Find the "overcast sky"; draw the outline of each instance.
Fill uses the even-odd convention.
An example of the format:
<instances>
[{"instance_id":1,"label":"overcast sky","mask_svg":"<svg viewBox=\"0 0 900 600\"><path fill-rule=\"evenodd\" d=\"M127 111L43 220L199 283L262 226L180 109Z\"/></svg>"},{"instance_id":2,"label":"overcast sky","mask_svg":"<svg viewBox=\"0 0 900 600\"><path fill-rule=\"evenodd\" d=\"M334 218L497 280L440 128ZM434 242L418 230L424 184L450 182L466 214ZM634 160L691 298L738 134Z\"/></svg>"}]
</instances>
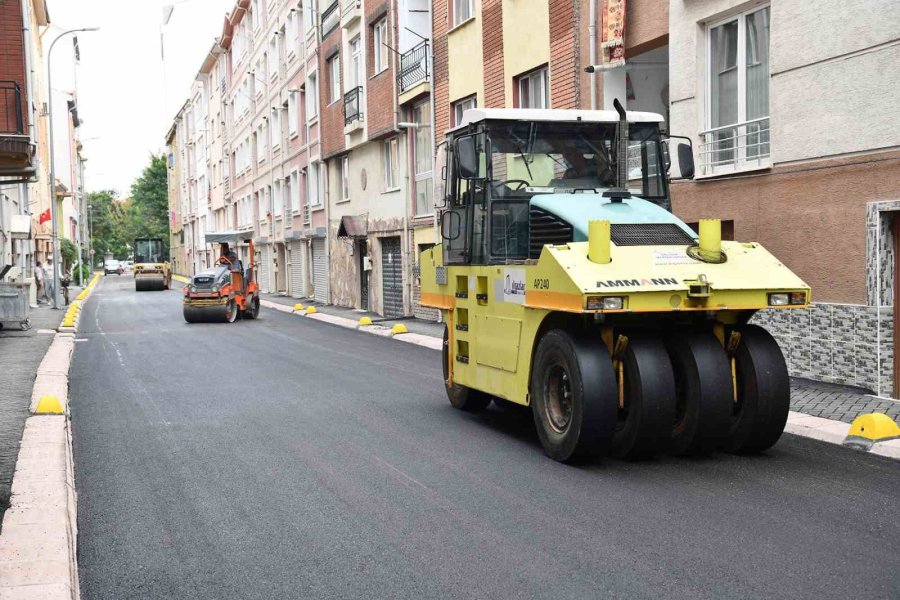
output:
<instances>
[{"instance_id":1,"label":"overcast sky","mask_svg":"<svg viewBox=\"0 0 900 600\"><path fill-rule=\"evenodd\" d=\"M186 99L190 85L214 39L220 35L224 16L234 5L234 0L47 0L52 29L43 37L45 53L54 36L64 29L99 26L101 31L78 34L82 62L77 72L77 89L79 100L79 115L84 122L80 132L88 162L85 174L85 189L89 191L111 188L127 197L131 184L148 162L150 153L163 151L165 135L178 109ZM61 41L54 50L54 88L67 85L70 75L62 47L69 44ZM165 42L165 70L160 55L160 36L163 6L175 4L170 23L162 28ZM54 105L54 110L65 110Z\"/></svg>"}]
</instances>

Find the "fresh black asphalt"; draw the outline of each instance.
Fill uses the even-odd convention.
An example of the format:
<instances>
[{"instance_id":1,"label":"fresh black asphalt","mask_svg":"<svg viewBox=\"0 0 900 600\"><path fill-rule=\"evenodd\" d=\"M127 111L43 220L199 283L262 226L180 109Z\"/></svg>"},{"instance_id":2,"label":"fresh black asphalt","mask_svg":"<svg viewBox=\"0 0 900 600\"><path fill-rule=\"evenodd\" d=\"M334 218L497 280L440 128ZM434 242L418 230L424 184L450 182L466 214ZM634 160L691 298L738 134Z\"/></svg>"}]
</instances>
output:
<instances>
[{"instance_id":1,"label":"fresh black asphalt","mask_svg":"<svg viewBox=\"0 0 900 600\"><path fill-rule=\"evenodd\" d=\"M80 324L70 383L78 499L78 555L83 599L174 598L497 598L898 598L900 589L900 463L788 435L764 456L716 456L631 463L610 460L581 468L560 465L543 456L528 413L494 408L473 416L452 409L443 393L438 352L265 309L258 321L188 326L182 319L179 292L134 292L131 278L106 278L88 301Z\"/></svg>"}]
</instances>

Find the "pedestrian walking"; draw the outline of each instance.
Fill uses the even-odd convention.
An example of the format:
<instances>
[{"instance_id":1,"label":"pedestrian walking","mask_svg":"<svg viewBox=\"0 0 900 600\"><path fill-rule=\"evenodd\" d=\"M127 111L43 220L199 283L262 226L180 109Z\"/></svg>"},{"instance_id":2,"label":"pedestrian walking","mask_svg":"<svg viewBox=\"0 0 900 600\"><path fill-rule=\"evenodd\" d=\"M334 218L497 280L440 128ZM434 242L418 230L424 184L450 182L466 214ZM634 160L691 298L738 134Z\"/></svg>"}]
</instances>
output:
<instances>
[{"instance_id":1,"label":"pedestrian walking","mask_svg":"<svg viewBox=\"0 0 900 600\"><path fill-rule=\"evenodd\" d=\"M48 258L46 266L44 268L44 279L47 301L52 304L56 296L55 295L56 291L54 285L54 269L55 267L52 258Z\"/></svg>"},{"instance_id":2,"label":"pedestrian walking","mask_svg":"<svg viewBox=\"0 0 900 600\"><path fill-rule=\"evenodd\" d=\"M44 271L41 262L37 260L34 271L34 276L36 287L36 295L37 303L40 304L42 300L46 300L46 291L44 279Z\"/></svg>"}]
</instances>

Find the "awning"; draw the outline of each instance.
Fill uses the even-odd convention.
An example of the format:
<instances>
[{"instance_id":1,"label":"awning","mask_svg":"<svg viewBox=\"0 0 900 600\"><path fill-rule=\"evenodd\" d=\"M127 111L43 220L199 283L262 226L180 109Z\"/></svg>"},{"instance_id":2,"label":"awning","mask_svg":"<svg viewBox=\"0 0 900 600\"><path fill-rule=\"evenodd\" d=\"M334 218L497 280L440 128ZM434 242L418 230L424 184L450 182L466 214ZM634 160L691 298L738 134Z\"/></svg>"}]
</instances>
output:
<instances>
[{"instance_id":1,"label":"awning","mask_svg":"<svg viewBox=\"0 0 900 600\"><path fill-rule=\"evenodd\" d=\"M337 235L338 237L349 238L353 238L366 237L368 232L367 227L367 217L362 216L342 216Z\"/></svg>"},{"instance_id":2,"label":"awning","mask_svg":"<svg viewBox=\"0 0 900 600\"><path fill-rule=\"evenodd\" d=\"M205 240L207 244L224 243L234 244L240 241L247 241L253 238L253 231L235 231L212 232L207 232L205 235Z\"/></svg>"},{"instance_id":3,"label":"awning","mask_svg":"<svg viewBox=\"0 0 900 600\"><path fill-rule=\"evenodd\" d=\"M13 239L22 239L26 240L32 238L32 219L31 215L11 215L10 232L10 237Z\"/></svg>"}]
</instances>

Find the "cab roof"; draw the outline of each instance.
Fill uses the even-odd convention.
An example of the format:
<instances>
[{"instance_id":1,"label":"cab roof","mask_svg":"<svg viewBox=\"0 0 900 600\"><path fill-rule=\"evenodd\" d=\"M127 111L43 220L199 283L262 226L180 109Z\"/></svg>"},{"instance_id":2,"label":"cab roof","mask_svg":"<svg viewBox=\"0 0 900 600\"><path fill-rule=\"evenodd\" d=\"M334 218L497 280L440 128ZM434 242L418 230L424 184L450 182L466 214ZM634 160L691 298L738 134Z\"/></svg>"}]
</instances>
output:
<instances>
[{"instance_id":1,"label":"cab roof","mask_svg":"<svg viewBox=\"0 0 900 600\"><path fill-rule=\"evenodd\" d=\"M509 120L535 122L582 122L617 123L619 119L617 111L611 110L579 110L545 109L489 108L476 108L465 111L461 122L449 131L461 129L471 124L487 120ZM660 123L665 120L660 114L635 111L626 111L627 121L633 123Z\"/></svg>"}]
</instances>

